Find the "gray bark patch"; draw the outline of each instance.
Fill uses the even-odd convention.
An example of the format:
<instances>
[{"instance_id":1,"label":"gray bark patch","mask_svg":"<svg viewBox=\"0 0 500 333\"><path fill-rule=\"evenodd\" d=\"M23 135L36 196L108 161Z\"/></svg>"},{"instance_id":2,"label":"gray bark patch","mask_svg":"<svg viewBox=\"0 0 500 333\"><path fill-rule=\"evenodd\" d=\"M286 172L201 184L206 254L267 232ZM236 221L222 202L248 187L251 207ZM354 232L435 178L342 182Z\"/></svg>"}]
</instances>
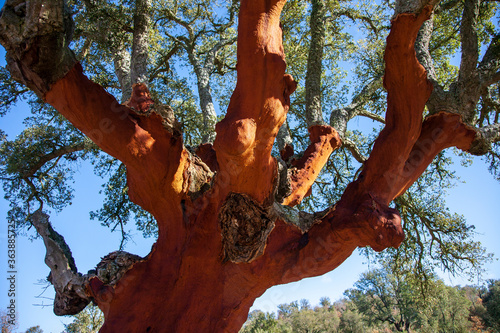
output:
<instances>
[{"instance_id":1,"label":"gray bark patch","mask_svg":"<svg viewBox=\"0 0 500 333\"><path fill-rule=\"evenodd\" d=\"M142 257L123 251L116 251L109 254L102 258L101 262L97 265L96 270L97 276L103 283L107 285L114 286L127 271L137 262L142 261Z\"/></svg>"}]
</instances>

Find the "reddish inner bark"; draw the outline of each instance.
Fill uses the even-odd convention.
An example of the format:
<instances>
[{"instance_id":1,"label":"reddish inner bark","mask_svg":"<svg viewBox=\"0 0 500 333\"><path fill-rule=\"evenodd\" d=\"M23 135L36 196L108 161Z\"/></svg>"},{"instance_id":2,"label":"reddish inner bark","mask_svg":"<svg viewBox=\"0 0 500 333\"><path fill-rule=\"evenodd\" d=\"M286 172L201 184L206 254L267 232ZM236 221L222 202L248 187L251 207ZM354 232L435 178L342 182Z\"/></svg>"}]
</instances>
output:
<instances>
[{"instance_id":1,"label":"reddish inner bark","mask_svg":"<svg viewBox=\"0 0 500 333\"><path fill-rule=\"evenodd\" d=\"M332 127L324 125L316 125L309 128L311 145L306 150L302 158L291 163L298 169L293 170L291 177L291 187L292 193L284 200L283 205L294 206L301 202L303 198L311 194L311 187L319 173L326 163L332 152L341 145L341 141L339 135Z\"/></svg>"},{"instance_id":2,"label":"reddish inner bark","mask_svg":"<svg viewBox=\"0 0 500 333\"><path fill-rule=\"evenodd\" d=\"M388 206L392 199L407 189L440 150L453 145L467 150L475 134L455 116L440 113L422 122L422 111L432 88L415 56L413 46L420 25L430 14L429 8L420 15L400 15L394 22L387 41L385 85L388 91L387 125L376 142L372 153L359 178L348 186L340 201L304 234L294 225L278 220L268 239L265 253L250 263L223 262L221 255L221 232L218 219L219 209L230 192L245 193L262 204L271 204L275 185L276 163L271 154L272 144L288 110L290 93L295 89L295 82L286 73L279 18L284 1L247 0L241 2L238 47L238 81L225 118L216 126L217 136L213 146L200 147L199 154L212 170L218 171L211 189L194 201L187 194L189 179L186 175L191 160L179 136L165 128L159 115L139 115L126 106L119 105L114 98L84 76L79 65L54 84L45 99L108 153L124 162L127 168L130 198L152 213L158 221L159 238L149 256L132 267L113 288L93 280L87 288L105 314L105 323L100 332L237 332L245 320L252 302L271 286L325 273L336 268L359 246L371 246L376 250L399 245L403 238L399 215ZM331 127L311 128L311 145L297 165L298 169L292 184L293 194L285 200L291 205L304 197L330 154L341 142ZM142 112L151 104L143 90L143 99L132 99L128 105Z\"/></svg>"}]
</instances>

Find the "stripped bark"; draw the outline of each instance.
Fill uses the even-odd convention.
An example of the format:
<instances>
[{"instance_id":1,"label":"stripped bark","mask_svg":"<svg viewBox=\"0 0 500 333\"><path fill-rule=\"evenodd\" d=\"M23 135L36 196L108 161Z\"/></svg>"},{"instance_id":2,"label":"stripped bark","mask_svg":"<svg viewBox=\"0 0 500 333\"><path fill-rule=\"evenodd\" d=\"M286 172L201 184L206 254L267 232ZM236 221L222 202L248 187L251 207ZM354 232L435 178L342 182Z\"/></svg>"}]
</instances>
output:
<instances>
[{"instance_id":1,"label":"stripped bark","mask_svg":"<svg viewBox=\"0 0 500 333\"><path fill-rule=\"evenodd\" d=\"M291 194L284 199L283 205L294 206L301 202L303 198L311 193L311 188L319 173L327 162L332 152L336 149L341 146L341 141L339 136L335 130L331 127L326 125L320 126L316 125L309 128L310 139L311 143L299 160L292 161L293 168L289 169L291 184Z\"/></svg>"},{"instance_id":2,"label":"stripped bark","mask_svg":"<svg viewBox=\"0 0 500 333\"><path fill-rule=\"evenodd\" d=\"M327 11L324 0L313 0L311 4L311 14L310 23L311 39L307 61L307 72L305 85L306 91L305 111L306 121L310 137L310 144L300 159L291 161L292 168L288 171L290 180L290 195L283 200L283 205L294 206L300 203L304 198L312 193L312 186L319 173L326 164L332 152L341 145L340 138L335 129L325 124L323 117L322 107L321 80L323 72L323 54L325 45L326 33L326 28L325 24ZM289 145L280 150L282 153L282 158L286 160L293 155L293 147Z\"/></svg>"},{"instance_id":3,"label":"stripped bark","mask_svg":"<svg viewBox=\"0 0 500 333\"><path fill-rule=\"evenodd\" d=\"M115 72L117 76L120 86L122 94L121 99L121 103L125 103L131 95L132 91L132 83L130 73L131 63L130 54L123 46L114 52L114 60L113 58Z\"/></svg>"}]
</instances>

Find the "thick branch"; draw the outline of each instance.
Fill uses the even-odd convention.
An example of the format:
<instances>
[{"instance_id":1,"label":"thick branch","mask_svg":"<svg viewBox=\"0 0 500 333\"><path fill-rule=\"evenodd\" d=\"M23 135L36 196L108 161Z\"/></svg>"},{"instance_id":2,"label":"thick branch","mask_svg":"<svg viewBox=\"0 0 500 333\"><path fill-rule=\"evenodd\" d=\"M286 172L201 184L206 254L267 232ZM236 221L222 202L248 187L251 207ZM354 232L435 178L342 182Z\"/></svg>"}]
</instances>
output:
<instances>
[{"instance_id":1,"label":"thick branch","mask_svg":"<svg viewBox=\"0 0 500 333\"><path fill-rule=\"evenodd\" d=\"M147 84L148 82L147 72L148 58L148 49L149 43L148 36L150 21L149 7L151 6L151 0L135 0L134 19L134 26L132 50L131 62L130 79L132 84L139 83Z\"/></svg>"},{"instance_id":2,"label":"thick branch","mask_svg":"<svg viewBox=\"0 0 500 333\"><path fill-rule=\"evenodd\" d=\"M132 93L132 84L130 74L130 67L131 58L130 54L122 44L118 49L114 51L114 56L113 61L115 70L122 93L121 99L121 103L124 103L128 100Z\"/></svg>"},{"instance_id":3,"label":"thick branch","mask_svg":"<svg viewBox=\"0 0 500 333\"><path fill-rule=\"evenodd\" d=\"M293 142L287 122L284 122L282 126L280 127L276 140L278 149L280 153L281 158L286 162L287 161L293 156L294 150L293 146Z\"/></svg>"},{"instance_id":4,"label":"thick branch","mask_svg":"<svg viewBox=\"0 0 500 333\"><path fill-rule=\"evenodd\" d=\"M107 153L122 161L127 166L127 181L130 199L152 213L159 222L159 238L169 237L166 242L175 248L185 232L185 225L178 223L168 226L170 233L166 233L166 225L160 221L172 221L164 216L166 206L178 211L182 200L197 196L197 192L206 190L205 184L212 182L210 170L199 163L183 148L181 135L178 129L171 109L162 105L156 105L151 99L146 85L135 85L131 97L126 106L120 104L99 85L92 82L83 74L81 66L77 64L70 68L66 68L64 55L72 55L67 46L69 33L67 31L69 16L63 15L63 1L50 2L50 6L34 1L27 3L27 16L17 16L16 11L7 4L5 10L8 15L2 15L0 24L2 40L7 49L8 56L15 59L16 68L21 70L13 74L22 73L26 83L43 95L44 100L53 106L75 126ZM56 74L44 72L48 69L53 69ZM50 56L45 55L46 50L50 50Z\"/></svg>"},{"instance_id":5,"label":"thick branch","mask_svg":"<svg viewBox=\"0 0 500 333\"><path fill-rule=\"evenodd\" d=\"M500 81L500 34L497 34L491 41L478 67L481 83L483 88L492 84L496 82Z\"/></svg>"},{"instance_id":6,"label":"thick branch","mask_svg":"<svg viewBox=\"0 0 500 333\"><path fill-rule=\"evenodd\" d=\"M378 251L390 246L398 247L404 237L400 222L400 218L396 211L382 204L369 195L358 193L355 186L346 190L347 197L343 198L331 210L315 215L300 213L294 218L296 222L289 221L290 214L281 212L274 230L269 237L266 251L261 259L265 264L257 262L256 265L263 268L270 285L295 281L308 277L324 274L339 266L358 246L362 247L369 245Z\"/></svg>"},{"instance_id":7,"label":"thick branch","mask_svg":"<svg viewBox=\"0 0 500 333\"><path fill-rule=\"evenodd\" d=\"M437 79L433 62L429 49L432 33L434 29L433 19L433 15L432 13L429 19L423 23L419 31L415 45L416 52L417 58L422 65L427 71L428 79L432 82L436 90Z\"/></svg>"},{"instance_id":8,"label":"thick branch","mask_svg":"<svg viewBox=\"0 0 500 333\"><path fill-rule=\"evenodd\" d=\"M136 115L131 109L121 105L100 86L91 82L84 76L80 65L76 65L71 52L67 47L71 33L71 19L65 11L63 0L43 4L38 1L28 1L25 16L12 7L11 2L6 3L0 22L2 44L6 47L12 75L43 96L44 100L50 103L78 128L106 152L121 160L130 168L143 169L143 165L140 159L145 156L153 156L156 149L165 162L168 150L172 143L170 139L174 132L171 127L170 132L162 126L163 119L159 117L151 117L142 122L147 128L141 127ZM160 169L164 169L164 165L157 165ZM183 146L178 139L178 147ZM177 164L179 152L177 152Z\"/></svg>"},{"instance_id":9,"label":"thick branch","mask_svg":"<svg viewBox=\"0 0 500 333\"><path fill-rule=\"evenodd\" d=\"M460 27L461 47L461 60L458 81L459 84L466 80L470 80L470 76L475 76L475 73L479 55L479 49L477 31L477 21L479 14L480 4L480 0L465 0L463 14Z\"/></svg>"},{"instance_id":10,"label":"thick branch","mask_svg":"<svg viewBox=\"0 0 500 333\"><path fill-rule=\"evenodd\" d=\"M284 121L289 105L289 95L295 90L296 84L290 76L285 74L285 65L279 17L284 1L247 1L241 3L238 32L238 68L237 85L230 102L226 117L216 125L217 136L214 143L221 175L230 179L223 192L245 193L262 203L271 196L277 166L271 155L272 146L278 131Z\"/></svg>"},{"instance_id":11,"label":"thick branch","mask_svg":"<svg viewBox=\"0 0 500 333\"><path fill-rule=\"evenodd\" d=\"M438 153L446 148L453 146L465 151L469 150L477 135L476 130L463 123L460 115L442 112L429 117L424 121L420 135L417 141L416 141L403 169L396 174L385 174L389 181L394 184L395 189L392 193L392 199L404 193L417 179L424 171Z\"/></svg>"},{"instance_id":12,"label":"thick branch","mask_svg":"<svg viewBox=\"0 0 500 333\"><path fill-rule=\"evenodd\" d=\"M70 250L63 237L54 230L48 220L48 215L38 209L31 217L31 221L39 234L43 239L46 250L45 262L51 270L49 280L54 286L56 292L56 296L54 302L54 313L57 315L70 315L75 314L84 309L91 300L91 298L86 292L86 279L78 272Z\"/></svg>"},{"instance_id":13,"label":"thick branch","mask_svg":"<svg viewBox=\"0 0 500 333\"><path fill-rule=\"evenodd\" d=\"M82 74L80 66L76 66L69 74L54 84L46 96L46 100L71 122L106 152L122 161L127 166L127 181L130 199L153 214L160 221L159 216L167 205L178 205L184 196L188 196L190 179L188 169L191 161L189 153L183 148L182 139L174 118L172 110L164 106L155 106L145 86L135 84L133 94L126 106L120 104L100 86L90 81ZM183 223L168 226L172 232L168 236L174 238L176 234L183 235ZM159 223L159 234L165 236L166 226Z\"/></svg>"},{"instance_id":14,"label":"thick branch","mask_svg":"<svg viewBox=\"0 0 500 333\"><path fill-rule=\"evenodd\" d=\"M215 138L215 127L217 119L210 86L210 80L211 66L213 66L213 61L210 66L210 67L202 66L200 60L194 60L196 56L192 56L192 61L197 79L198 92L200 100L200 104L203 120L203 143L212 143ZM192 50L193 54L194 50Z\"/></svg>"},{"instance_id":15,"label":"thick branch","mask_svg":"<svg viewBox=\"0 0 500 333\"><path fill-rule=\"evenodd\" d=\"M464 2L464 7L460 30L462 53L461 62L457 81L449 88L456 98L458 108L457 110L463 117L467 123L472 124L475 118L476 106L480 97L480 87L479 74L476 68L478 61L479 51L477 31L477 22L479 14L480 0L468 0Z\"/></svg>"},{"instance_id":16,"label":"thick branch","mask_svg":"<svg viewBox=\"0 0 500 333\"><path fill-rule=\"evenodd\" d=\"M416 45L418 59L427 70L429 78L434 85L433 91L427 103L431 115L443 111L462 115L464 122L470 125L476 124L476 116L477 104L481 95L486 91L488 86L500 80L499 72L500 62L498 57L499 45L499 36L494 36L481 62L477 64L479 53L477 31L477 22L480 8L480 1L469 0L465 2L460 29L462 48L462 58L458 78L450 87L449 91L444 90L437 81L429 50L429 43L432 31L431 19L423 24Z\"/></svg>"},{"instance_id":17,"label":"thick branch","mask_svg":"<svg viewBox=\"0 0 500 333\"><path fill-rule=\"evenodd\" d=\"M76 62L74 55L67 47L71 39L73 24L63 0L56 0L49 2L36 0L20 3L14 0L10 0L5 3L0 20L0 43L6 48L8 68L13 78L17 81L27 86L41 97L49 90L52 84L62 77L73 67Z\"/></svg>"},{"instance_id":18,"label":"thick branch","mask_svg":"<svg viewBox=\"0 0 500 333\"><path fill-rule=\"evenodd\" d=\"M483 155L487 153L491 150L491 146L492 144L500 141L500 123L490 125L478 128L475 139L472 143L470 148L468 150L471 154L478 155Z\"/></svg>"},{"instance_id":19,"label":"thick branch","mask_svg":"<svg viewBox=\"0 0 500 333\"><path fill-rule=\"evenodd\" d=\"M120 104L99 85L92 82L83 75L81 66L77 65L62 79L56 82L46 95L45 100L53 106L80 130L106 152L124 162L131 164L132 160L150 152L155 141L150 134L139 128L132 117L133 111L129 108Z\"/></svg>"},{"instance_id":20,"label":"thick branch","mask_svg":"<svg viewBox=\"0 0 500 333\"><path fill-rule=\"evenodd\" d=\"M369 101L369 97L378 89L380 88L381 76L371 81L357 94L353 97L352 101L348 106L341 108L333 110L330 117L330 125L335 128L338 132L341 138L343 138L347 129L347 123L353 118L358 115L364 115L368 116L368 113L362 109L365 104ZM370 118L374 120L379 121L385 122L381 117L370 113Z\"/></svg>"},{"instance_id":21,"label":"thick branch","mask_svg":"<svg viewBox=\"0 0 500 333\"><path fill-rule=\"evenodd\" d=\"M325 43L326 33L325 18L326 20L326 8L324 0L313 0L311 13L310 24L311 38L307 62L307 71L305 84L306 94L305 107L306 105L306 120L308 127L315 125L324 125L322 110L321 82L323 53Z\"/></svg>"},{"instance_id":22,"label":"thick branch","mask_svg":"<svg viewBox=\"0 0 500 333\"><path fill-rule=\"evenodd\" d=\"M85 143L75 144L70 146L66 146L56 150L48 154L39 157L38 162L34 165L28 170L24 173L23 173L21 177L30 177L34 175L38 170L48 162L52 160L68 154L86 149L88 145Z\"/></svg>"},{"instance_id":23,"label":"thick branch","mask_svg":"<svg viewBox=\"0 0 500 333\"><path fill-rule=\"evenodd\" d=\"M31 221L39 234L43 239L46 250L45 262L51 271L48 279L54 287L56 292L54 303L54 314L59 315L74 315L81 311L92 301L97 302L100 308L106 313L113 296L115 287L125 273L136 263L143 259L138 256L122 251L113 252L104 257L96 267L96 270L83 275L78 272L69 247L62 236L53 229L49 221L49 217L39 209L31 217Z\"/></svg>"},{"instance_id":24,"label":"thick branch","mask_svg":"<svg viewBox=\"0 0 500 333\"><path fill-rule=\"evenodd\" d=\"M327 125L316 125L309 128L311 144L304 153L303 157L297 161L292 162L293 168L289 170L291 183L291 194L285 198L283 205L294 206L301 202L304 197L311 193L311 187L322 169L327 162L331 153L341 145L341 140L335 129Z\"/></svg>"},{"instance_id":25,"label":"thick branch","mask_svg":"<svg viewBox=\"0 0 500 333\"><path fill-rule=\"evenodd\" d=\"M386 119L386 125L375 142L370 158L366 161L364 169L360 177L368 190L376 194L387 205L392 199L393 183L387 180L385 175L398 173L404 166L405 161L420 134L422 123L422 115L425 104L432 90L432 86L427 80L427 74L416 58L414 46L417 35L423 22L429 18L432 8L428 7L418 16L410 15L401 15L394 21L387 42L385 57L386 66L384 80L384 85L388 92Z\"/></svg>"},{"instance_id":26,"label":"thick branch","mask_svg":"<svg viewBox=\"0 0 500 333\"><path fill-rule=\"evenodd\" d=\"M283 202L284 205L294 206L301 202L303 198L311 193L311 187L321 170L327 162L331 153L341 145L340 138L334 128L325 124L322 112L321 79L323 72L323 67L322 63L326 34L326 28L325 24L327 9L323 0L313 0L310 21L311 41L307 61L306 90L306 120L310 136L311 143L305 152L302 158L297 161L292 162L294 167L290 171L291 193ZM280 151L285 159L294 151L291 145L283 145Z\"/></svg>"},{"instance_id":27,"label":"thick branch","mask_svg":"<svg viewBox=\"0 0 500 333\"><path fill-rule=\"evenodd\" d=\"M428 108L430 114L435 114L441 111L456 112L456 101L451 97L449 93L445 92L443 88L438 82L432 57L430 53L429 46L434 28L433 21L433 17L432 13L430 19L424 22L418 34L415 46L417 58L425 69L429 80L433 85L433 90L428 100L426 105Z\"/></svg>"}]
</instances>

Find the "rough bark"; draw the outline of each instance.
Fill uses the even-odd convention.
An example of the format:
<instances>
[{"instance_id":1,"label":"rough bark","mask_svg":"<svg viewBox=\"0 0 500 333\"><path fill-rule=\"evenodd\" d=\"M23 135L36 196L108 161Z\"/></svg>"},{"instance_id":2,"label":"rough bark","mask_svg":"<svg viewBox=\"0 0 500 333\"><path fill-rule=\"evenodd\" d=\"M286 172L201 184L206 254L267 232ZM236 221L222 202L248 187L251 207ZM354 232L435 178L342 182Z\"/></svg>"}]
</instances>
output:
<instances>
[{"instance_id":1,"label":"rough bark","mask_svg":"<svg viewBox=\"0 0 500 333\"><path fill-rule=\"evenodd\" d=\"M493 110L487 106L483 106L479 120L476 114L479 99L487 93L488 87L500 80L498 73L500 66L500 62L498 57L499 39L498 35L493 38L482 59L478 64L479 56L477 25L480 8L480 1L468 0L464 4L460 29L461 45L461 61L458 76L450 86L449 90L444 89L437 80L433 62L429 50L429 44L433 28L432 20L425 22L421 28L415 45L418 59L427 71L428 78L433 84L433 89L430 97L426 104L431 116L440 113L446 113L460 115L462 123L471 130L477 125L483 126L481 118ZM475 128L475 137L470 147L465 149L473 155L483 155L491 151L491 144L495 142L498 135L496 123L484 128Z\"/></svg>"},{"instance_id":2,"label":"rough bark","mask_svg":"<svg viewBox=\"0 0 500 333\"><path fill-rule=\"evenodd\" d=\"M293 142L288 125L286 122L280 127L280 129L278 132L277 138L276 140L278 149L280 153L282 160L287 161L293 156L294 151L293 146Z\"/></svg>"},{"instance_id":3,"label":"rough bark","mask_svg":"<svg viewBox=\"0 0 500 333\"><path fill-rule=\"evenodd\" d=\"M211 67L213 67L213 58L211 64L209 68L204 67L200 65L199 61L191 61L194 62L195 71L197 78L197 84L200 101L200 106L202 111L203 121L203 129L204 135L203 140L202 138L203 143L212 143L215 138L215 126L217 121L217 117L212 97L212 94L210 86L210 75Z\"/></svg>"},{"instance_id":4,"label":"rough bark","mask_svg":"<svg viewBox=\"0 0 500 333\"><path fill-rule=\"evenodd\" d=\"M46 250L46 254L45 261L51 270L48 280L53 284L56 292L54 303L54 314L61 315L76 314L85 308L92 299L87 295L85 288L85 278L78 273L75 262L70 250L63 237L52 228L47 215L38 209L31 217L31 222L35 227L38 233L43 239Z\"/></svg>"},{"instance_id":5,"label":"rough bark","mask_svg":"<svg viewBox=\"0 0 500 333\"><path fill-rule=\"evenodd\" d=\"M131 60L130 77L131 84L139 83L146 84L148 83L147 69L148 61L148 52L149 40L148 35L150 23L150 16L148 12L151 5L151 0L135 0L134 17L134 26L132 50Z\"/></svg>"},{"instance_id":6,"label":"rough bark","mask_svg":"<svg viewBox=\"0 0 500 333\"><path fill-rule=\"evenodd\" d=\"M52 281L61 294L77 303L92 299L104 311L105 323L100 332L237 332L247 317L248 311L255 299L271 286L322 274L335 269L359 246L370 246L379 252L389 246L398 247L404 237L397 211L389 207L390 202L410 185L440 150L451 145L467 151L476 137L476 130L464 125L460 116L441 112L423 121L424 107L432 89L425 70L417 60L414 47L418 31L431 12L431 7L395 17L387 42L384 84L388 92L386 123L358 179L348 186L339 202L322 212L308 214L277 204L275 200L283 172L282 164L271 156L272 145L285 119L296 84L286 70L279 17L286 0L243 0L240 7L238 33L238 72L237 83L225 118L216 125L217 136L213 144L198 148L199 158L182 146L182 138L170 108L153 102L145 85L134 85L131 99L123 106L101 87L87 79L78 64L45 78L37 68L54 68L53 59L65 59L69 51L65 48L54 58L42 57L40 67L29 55L40 50L38 40L47 48L44 29L11 32L13 27L34 17L15 14L16 1L8 1L0 25L1 40L16 65L12 72L22 74L16 77L35 89L48 102L106 152L122 161L126 167L130 199L152 213L158 222L159 237L150 254L144 259L118 253L109 255L88 279L78 283L77 297L65 287L68 273L71 280L77 278L76 269L66 269L60 276L54 273ZM292 194L285 199L291 205L299 193L308 188L333 149L340 144L339 136L331 126L312 126L310 132L312 143L296 167L299 176L291 180ZM65 45L64 16L60 15L49 26L49 34L59 27L49 47L58 50ZM60 12L64 2L54 0L49 3ZM19 47L26 38L28 49ZM15 24L6 24L13 16ZM35 14L34 21L42 25ZM60 258L69 262L68 255Z\"/></svg>"},{"instance_id":7,"label":"rough bark","mask_svg":"<svg viewBox=\"0 0 500 333\"><path fill-rule=\"evenodd\" d=\"M323 71L323 66L322 66L324 47L326 35L326 7L323 0L313 0L311 3L312 8L311 12L310 23L311 39L307 62L307 73L305 82L306 94L306 120L308 127L315 125L324 125L321 100L322 96L321 91L321 79Z\"/></svg>"},{"instance_id":8,"label":"rough bark","mask_svg":"<svg viewBox=\"0 0 500 333\"><path fill-rule=\"evenodd\" d=\"M120 87L122 92L121 103L123 103L127 101L132 92L132 84L130 74L130 53L123 47L122 47L114 51L114 64L115 72L117 76Z\"/></svg>"}]
</instances>

